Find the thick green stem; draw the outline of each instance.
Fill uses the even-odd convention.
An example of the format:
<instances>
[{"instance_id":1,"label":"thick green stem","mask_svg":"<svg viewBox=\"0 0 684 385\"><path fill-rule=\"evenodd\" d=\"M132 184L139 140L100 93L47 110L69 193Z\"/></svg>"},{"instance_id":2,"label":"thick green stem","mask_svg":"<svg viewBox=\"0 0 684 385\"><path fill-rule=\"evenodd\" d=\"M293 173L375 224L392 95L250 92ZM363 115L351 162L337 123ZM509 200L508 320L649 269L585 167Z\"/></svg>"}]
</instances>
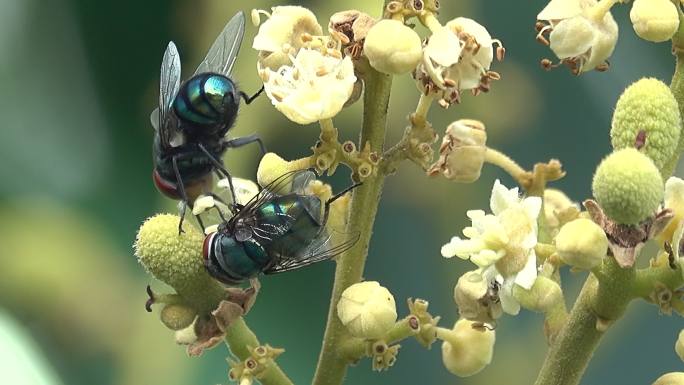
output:
<instances>
[{"instance_id":1,"label":"thick green stem","mask_svg":"<svg viewBox=\"0 0 684 385\"><path fill-rule=\"evenodd\" d=\"M313 381L313 385L337 385L342 384L349 362L339 348L348 336L337 316L336 307L342 292L351 285L361 280L385 175L381 173L376 173L364 180L363 185L354 190L350 210L350 216L348 224L349 231L360 233L360 238L352 248L338 258L335 274L335 278L322 348ZM381 153L384 143L387 113L392 77L370 69L364 80L365 84L364 101L364 115L359 148L369 142L372 150Z\"/></svg>"},{"instance_id":2,"label":"thick green stem","mask_svg":"<svg viewBox=\"0 0 684 385\"><path fill-rule=\"evenodd\" d=\"M575 385L579 384L589 362L607 327L621 317L633 296L629 289L635 282L636 274L634 268L624 269L620 268L612 258L608 257L603 267L603 273L601 283L592 273L587 279L579 296L566 321L564 326L551 345L535 385Z\"/></svg>"},{"instance_id":3,"label":"thick green stem","mask_svg":"<svg viewBox=\"0 0 684 385\"><path fill-rule=\"evenodd\" d=\"M230 348L231 352L237 356L241 360L245 360L251 356L247 346L254 348L261 346L256 336L241 317L231 323L226 331L225 342ZM293 383L275 362L271 362L261 375L259 381L264 385L293 385Z\"/></svg>"}]
</instances>

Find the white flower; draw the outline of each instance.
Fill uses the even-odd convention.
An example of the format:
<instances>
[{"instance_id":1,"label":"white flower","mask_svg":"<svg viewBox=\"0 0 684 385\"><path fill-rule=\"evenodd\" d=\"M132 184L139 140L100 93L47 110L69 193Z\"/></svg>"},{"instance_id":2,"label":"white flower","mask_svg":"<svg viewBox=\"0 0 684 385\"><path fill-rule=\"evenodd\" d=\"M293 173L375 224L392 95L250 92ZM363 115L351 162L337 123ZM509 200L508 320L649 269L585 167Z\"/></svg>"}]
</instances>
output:
<instances>
[{"instance_id":1,"label":"white flower","mask_svg":"<svg viewBox=\"0 0 684 385\"><path fill-rule=\"evenodd\" d=\"M473 210L466 212L473 225L462 230L466 238L455 237L441 248L442 256L449 258L455 256L469 260L481 268L481 273L487 282L496 283L501 287L499 293L503 310L510 314L517 314L520 306L513 297L513 284L528 290L532 287L537 276L536 255L534 249L537 242L537 218L540 212L542 202L540 197L529 197L522 199L518 196L518 188L508 189L496 179L490 200L491 215L481 210Z\"/></svg>"},{"instance_id":2,"label":"white flower","mask_svg":"<svg viewBox=\"0 0 684 385\"><path fill-rule=\"evenodd\" d=\"M493 39L485 27L473 20L468 18L460 17L448 22L446 26L461 38L464 43L464 48L461 59L456 65L451 67L448 74L449 77L457 81L460 90L465 90L474 89L479 87L484 76L486 76L494 57L494 50L493 43L499 41Z\"/></svg>"},{"instance_id":3,"label":"white flower","mask_svg":"<svg viewBox=\"0 0 684 385\"><path fill-rule=\"evenodd\" d=\"M671 210L674 215L670 221L660 234L657 235L657 238L661 243L666 242L670 243L672 248L675 259L680 265L684 272L684 258L681 254L682 240L684 237L684 180L676 177L671 177L665 182L664 203L664 208Z\"/></svg>"},{"instance_id":4,"label":"white flower","mask_svg":"<svg viewBox=\"0 0 684 385\"><path fill-rule=\"evenodd\" d=\"M264 11L253 11L252 18L258 20L258 14L266 14L269 18L260 27L251 47L259 51L259 69L266 67L274 70L283 65L291 64L290 57L306 44L311 36L317 36L322 34L322 29L313 13L304 7L296 6L280 6L272 8L271 15Z\"/></svg>"},{"instance_id":5,"label":"white flower","mask_svg":"<svg viewBox=\"0 0 684 385\"><path fill-rule=\"evenodd\" d=\"M314 49L301 48L295 57L291 57L292 65L285 65L274 71L265 67L260 74L264 82L265 91L275 107L289 119L300 124L307 124L335 116L342 108L351 95L356 79L351 58L331 56Z\"/></svg>"},{"instance_id":6,"label":"white flower","mask_svg":"<svg viewBox=\"0 0 684 385\"><path fill-rule=\"evenodd\" d=\"M239 204L244 205L256 195L258 194L259 188L256 183L250 180L241 178L232 178L232 182L235 194L236 203ZM217 186L226 190L230 192L230 184L227 178L223 178L217 182Z\"/></svg>"},{"instance_id":7,"label":"white flower","mask_svg":"<svg viewBox=\"0 0 684 385\"><path fill-rule=\"evenodd\" d=\"M618 38L618 26L609 11L609 7L598 4L596 0L551 0L547 6L538 14L537 19L548 24L539 28L538 40L548 45L563 64L567 64L574 73L578 74L595 69L607 69L606 61L613 51ZM543 35L550 31L548 42ZM554 66L544 60L545 66Z\"/></svg>"},{"instance_id":8,"label":"white flower","mask_svg":"<svg viewBox=\"0 0 684 385\"><path fill-rule=\"evenodd\" d=\"M200 196L195 200L193 204L192 211L193 215L198 215L215 206L215 201L213 196Z\"/></svg>"},{"instance_id":9,"label":"white flower","mask_svg":"<svg viewBox=\"0 0 684 385\"><path fill-rule=\"evenodd\" d=\"M419 90L426 93L435 93L440 96L440 104L446 108L451 104L460 102L460 90L472 90L476 93L489 90L491 80L496 80L500 78L498 74L489 70L494 57L494 46L498 43L497 54L498 59L503 59L503 48L500 41L492 38L487 29L472 19L460 17L448 22L444 27L436 28L433 32L423 50L423 60L414 73Z\"/></svg>"}]
</instances>

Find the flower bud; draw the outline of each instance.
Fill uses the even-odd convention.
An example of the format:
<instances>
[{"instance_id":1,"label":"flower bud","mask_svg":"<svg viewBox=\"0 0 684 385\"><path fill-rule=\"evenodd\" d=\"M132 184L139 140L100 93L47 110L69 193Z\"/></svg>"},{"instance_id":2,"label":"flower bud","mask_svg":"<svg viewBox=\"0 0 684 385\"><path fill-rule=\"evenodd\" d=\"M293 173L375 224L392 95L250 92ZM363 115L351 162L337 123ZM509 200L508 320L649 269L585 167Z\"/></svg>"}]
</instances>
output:
<instances>
[{"instance_id":1,"label":"flower bud","mask_svg":"<svg viewBox=\"0 0 684 385\"><path fill-rule=\"evenodd\" d=\"M259 164L257 172L257 181L260 186L265 186L272 182L276 179L289 171L290 171L289 162L275 153L270 152L263 156Z\"/></svg>"},{"instance_id":2,"label":"flower bud","mask_svg":"<svg viewBox=\"0 0 684 385\"><path fill-rule=\"evenodd\" d=\"M573 267L586 270L589 270L599 265L607 252L608 240L603 229L591 220L583 218L579 218L564 225L560 230L555 239L558 254L563 262Z\"/></svg>"},{"instance_id":3,"label":"flower bud","mask_svg":"<svg viewBox=\"0 0 684 385\"><path fill-rule=\"evenodd\" d=\"M431 177L441 172L446 178L459 182L471 183L479 179L484 162L486 150L486 141L487 137L484 125L480 121L466 119L462 119L452 123L448 126L440 148L440 159L430 167L427 172Z\"/></svg>"},{"instance_id":4,"label":"flower bud","mask_svg":"<svg viewBox=\"0 0 684 385\"><path fill-rule=\"evenodd\" d=\"M614 111L611 130L611 142L614 149L637 148L651 158L657 167L662 171L664 166L675 154L680 139L681 123L680 114L677 102L669 87L661 81L653 78L644 78L629 86L620 97Z\"/></svg>"},{"instance_id":5,"label":"flower bud","mask_svg":"<svg viewBox=\"0 0 684 385\"><path fill-rule=\"evenodd\" d=\"M655 381L652 385L684 385L684 372L671 372L662 376Z\"/></svg>"},{"instance_id":6,"label":"flower bud","mask_svg":"<svg viewBox=\"0 0 684 385\"><path fill-rule=\"evenodd\" d=\"M391 293L385 288L381 286L375 281L365 281L353 285L345 289L337 305L337 314L342 323L353 336L365 339L373 339L381 337L392 328L396 321L397 317L395 300Z\"/></svg>"},{"instance_id":7,"label":"flower bud","mask_svg":"<svg viewBox=\"0 0 684 385\"><path fill-rule=\"evenodd\" d=\"M684 328L679 334L675 346L675 350L677 354L682 361L684 361Z\"/></svg>"},{"instance_id":8,"label":"flower bud","mask_svg":"<svg viewBox=\"0 0 684 385\"><path fill-rule=\"evenodd\" d=\"M519 301L521 306L530 310L543 313L547 312L556 305L563 301L562 291L559 285L554 281L548 278L538 275L531 289L527 290L518 285L513 285L513 295L516 300Z\"/></svg>"},{"instance_id":9,"label":"flower bud","mask_svg":"<svg viewBox=\"0 0 684 385\"><path fill-rule=\"evenodd\" d=\"M179 216L169 214L158 214L146 220L139 229L134 246L135 254L140 262L151 275L174 288L177 292L187 303L203 313L209 312L215 308L223 297L223 288L208 275L203 264L201 253L204 236L195 228L191 226L184 226L185 232L178 235Z\"/></svg>"},{"instance_id":10,"label":"flower bud","mask_svg":"<svg viewBox=\"0 0 684 385\"><path fill-rule=\"evenodd\" d=\"M442 359L445 366L452 374L462 377L466 377L471 376L479 372L491 362L495 340L495 332L486 328L474 328L474 322L463 319L461 319L456 322L452 331L439 333L439 338L443 339L442 350Z\"/></svg>"},{"instance_id":11,"label":"flower bud","mask_svg":"<svg viewBox=\"0 0 684 385\"><path fill-rule=\"evenodd\" d=\"M678 29L679 25L679 17L677 7L669 0L635 0L631 8L630 17L634 30L642 39L654 42L662 42L670 39Z\"/></svg>"},{"instance_id":12,"label":"flower bud","mask_svg":"<svg viewBox=\"0 0 684 385\"><path fill-rule=\"evenodd\" d=\"M555 235L560 227L567 222L574 219L579 215L580 211L577 204L571 200L565 193L560 190L549 188L544 190L543 201L544 205L543 206L546 223L546 226L549 227L553 235Z\"/></svg>"},{"instance_id":13,"label":"flower bud","mask_svg":"<svg viewBox=\"0 0 684 385\"><path fill-rule=\"evenodd\" d=\"M395 20L386 19L378 22L369 30L364 42L364 51L372 67L381 72L396 75L408 73L416 67L422 58L422 45L421 40L417 33L399 21Z\"/></svg>"},{"instance_id":14,"label":"flower bud","mask_svg":"<svg viewBox=\"0 0 684 385\"><path fill-rule=\"evenodd\" d=\"M162 310L160 314L160 318L163 324L169 328L169 329L177 331L186 328L192 324L197 314L197 312L193 308L180 304L167 304Z\"/></svg>"},{"instance_id":15,"label":"flower bud","mask_svg":"<svg viewBox=\"0 0 684 385\"><path fill-rule=\"evenodd\" d=\"M466 273L459 278L454 289L454 300L458 307L460 316L465 319L485 323L492 323L503 314L503 311L496 292L478 271L472 271Z\"/></svg>"},{"instance_id":16,"label":"flower bud","mask_svg":"<svg viewBox=\"0 0 684 385\"><path fill-rule=\"evenodd\" d=\"M654 214L663 197L663 181L657 168L650 158L635 149L628 148L616 151L605 158L599 165L593 178L592 187L593 194L607 216L618 223L632 225L637 224Z\"/></svg>"}]
</instances>

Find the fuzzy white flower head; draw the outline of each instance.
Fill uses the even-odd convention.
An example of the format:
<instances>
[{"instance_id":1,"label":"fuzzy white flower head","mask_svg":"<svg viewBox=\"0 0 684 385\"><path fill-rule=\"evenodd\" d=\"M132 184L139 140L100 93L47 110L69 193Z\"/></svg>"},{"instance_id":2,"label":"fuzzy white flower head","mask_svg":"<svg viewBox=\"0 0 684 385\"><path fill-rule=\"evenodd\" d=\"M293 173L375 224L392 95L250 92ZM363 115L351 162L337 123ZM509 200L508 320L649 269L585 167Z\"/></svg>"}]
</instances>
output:
<instances>
[{"instance_id":1,"label":"fuzzy white flower head","mask_svg":"<svg viewBox=\"0 0 684 385\"><path fill-rule=\"evenodd\" d=\"M396 321L397 317L395 300L390 291L375 281L365 281L353 285L344 290L338 303L337 308L337 313L340 320L352 335L359 338L370 339L382 337L387 331L389 331Z\"/></svg>"},{"instance_id":2,"label":"fuzzy white flower head","mask_svg":"<svg viewBox=\"0 0 684 385\"><path fill-rule=\"evenodd\" d=\"M420 92L435 93L441 97L440 104L444 107L460 102L460 91L473 89L474 93L489 90L491 80L497 80L501 77L496 73L489 70L494 57L495 45L499 45L496 51L499 59L503 58L503 48L500 41L492 38L486 28L470 18L460 17L450 21L443 27L436 29L430 37L423 51L423 60L414 73Z\"/></svg>"},{"instance_id":3,"label":"fuzzy white flower head","mask_svg":"<svg viewBox=\"0 0 684 385\"><path fill-rule=\"evenodd\" d=\"M440 249L443 256L449 258L455 256L470 260L482 269L482 274L490 282L497 281L502 289L502 305L506 313L516 314L519 308L518 302L505 303L504 296L512 298L513 285L517 284L525 289L531 289L537 276L536 255L534 249L537 242L537 218L541 210L542 200L538 197L519 198L518 188L508 189L496 179L490 201L491 215L481 210L473 210L466 212L473 225L462 230L466 238L454 237Z\"/></svg>"},{"instance_id":4,"label":"fuzzy white flower head","mask_svg":"<svg viewBox=\"0 0 684 385\"><path fill-rule=\"evenodd\" d=\"M258 61L261 68L266 67L274 70L283 65L290 64L290 56L296 53L306 42L304 37L322 35L322 29L313 13L304 7L296 6L280 6L272 8L271 15L265 11L252 11L252 20L259 23L259 15L263 14L269 17L260 27L251 47L259 51Z\"/></svg>"},{"instance_id":5,"label":"fuzzy white flower head","mask_svg":"<svg viewBox=\"0 0 684 385\"><path fill-rule=\"evenodd\" d=\"M352 62L350 57L341 58L335 55L329 55L317 49L301 48L295 57L291 57L292 65L281 66L276 72L266 67L260 72L266 92L273 105L289 119L294 122L301 124L307 124L335 116L342 108L351 95L356 80Z\"/></svg>"},{"instance_id":6,"label":"fuzzy white flower head","mask_svg":"<svg viewBox=\"0 0 684 385\"><path fill-rule=\"evenodd\" d=\"M618 26L608 9L604 7L595 0L551 0L547 6L537 15L537 19L547 24L538 26L539 32L537 36L538 40L549 46L563 64L567 64L573 73L579 74L594 69L607 70L607 60L614 50L618 35ZM554 65L547 58L541 62L546 68L550 68ZM548 40L543 35L550 31Z\"/></svg>"}]
</instances>

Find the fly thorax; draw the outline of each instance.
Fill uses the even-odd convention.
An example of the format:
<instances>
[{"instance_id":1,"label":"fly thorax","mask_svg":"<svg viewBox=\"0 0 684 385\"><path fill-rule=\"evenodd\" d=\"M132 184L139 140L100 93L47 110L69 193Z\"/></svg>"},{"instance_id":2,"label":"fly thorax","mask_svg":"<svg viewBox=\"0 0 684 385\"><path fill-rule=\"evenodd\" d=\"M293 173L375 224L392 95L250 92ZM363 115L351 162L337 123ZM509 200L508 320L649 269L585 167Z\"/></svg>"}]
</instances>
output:
<instances>
[{"instance_id":1,"label":"fly thorax","mask_svg":"<svg viewBox=\"0 0 684 385\"><path fill-rule=\"evenodd\" d=\"M247 226L243 223L238 223L235 228L234 235L235 239L239 242L244 242L252 238L252 232L248 226Z\"/></svg>"}]
</instances>

